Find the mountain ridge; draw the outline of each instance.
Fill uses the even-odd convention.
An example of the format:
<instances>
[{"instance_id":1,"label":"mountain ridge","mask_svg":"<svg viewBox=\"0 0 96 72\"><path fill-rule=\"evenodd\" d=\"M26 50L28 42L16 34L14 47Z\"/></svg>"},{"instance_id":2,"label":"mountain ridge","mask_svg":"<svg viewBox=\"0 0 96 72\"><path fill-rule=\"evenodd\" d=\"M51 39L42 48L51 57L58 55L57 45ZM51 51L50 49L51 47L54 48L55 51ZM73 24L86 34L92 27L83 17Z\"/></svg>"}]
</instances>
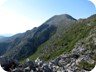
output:
<instances>
[{"instance_id":1,"label":"mountain ridge","mask_svg":"<svg viewBox=\"0 0 96 72\"><path fill-rule=\"evenodd\" d=\"M2 45L2 42L6 44L7 41L7 46L5 46L7 47L3 46L3 50L5 48L6 51L3 51L5 52L0 54L2 55L4 54L6 56L16 58L18 59L32 55L36 50L38 46L45 42L46 41L53 35L54 35L56 31L58 26L55 25L59 25L61 22L62 20L62 24L63 26L64 22L71 20L70 21L73 19L72 23L73 22L76 20L70 16L66 14L67 15L63 14L65 15L61 15L55 16L55 20L51 18L50 17L49 21L47 21L40 26L36 28L34 28L31 30L26 31L25 33L17 34L13 36L6 38L4 42L2 40L0 43L1 43L0 45ZM56 21L58 23L52 23ZM67 23L65 23L66 25L67 27Z\"/></svg>"},{"instance_id":2,"label":"mountain ridge","mask_svg":"<svg viewBox=\"0 0 96 72\"><path fill-rule=\"evenodd\" d=\"M83 19L80 21L77 20L71 16L67 14L62 14L60 15L56 15L52 17L41 25L41 26L33 28L32 30L29 30L24 33L14 35L14 36L9 37L3 41L0 41L0 48L2 52L1 51L0 55L3 55L14 58L21 60L26 58L32 55L33 56L29 58L35 58L40 55L37 55L36 53L41 54L41 58L45 59L43 60L47 60L49 59L53 56L54 57L58 56L59 55L62 53L63 53L67 46L68 46L68 50L67 51L66 49L66 53L69 49L69 52L73 46L74 43L78 41L80 37L75 40L77 34L78 36L79 34L79 28L81 31L82 35L84 31L85 34L83 35L84 37L86 33L85 32L87 31L81 29L85 27L84 26L87 28L87 27L86 23L90 23L95 21L95 19L96 15L95 17L94 15L90 17L87 19ZM90 30L90 28L89 26L88 29L85 30ZM39 50L40 48L41 46L42 48L43 49ZM50 55L52 52L52 56L50 57ZM55 56L53 54L57 54L56 53L58 54ZM76 36L74 33L74 32L76 32ZM72 36L72 39L70 35L70 33ZM48 52L51 52L49 55ZM38 53L38 49L39 51L40 53ZM34 55L35 54L35 57L33 57ZM78 27L80 26L80 28ZM73 33L74 35L72 35ZM72 46L71 44L72 42ZM63 48L64 50L62 50ZM84 25L83 24L84 22ZM68 39L65 39L66 38ZM74 41L71 41L72 40ZM46 55L43 55L44 54Z\"/></svg>"},{"instance_id":3,"label":"mountain ridge","mask_svg":"<svg viewBox=\"0 0 96 72\"><path fill-rule=\"evenodd\" d=\"M49 70L52 70L52 72L56 72L59 71L59 72L63 71L74 72L72 71L80 72L84 72L89 71L93 69L96 63L96 14L93 15L85 19L81 19L77 20L71 16L67 14L62 14L64 15L56 15L52 17L48 20L38 27L36 27L31 30L26 31L25 33L17 34L11 37L9 37L1 41L0 42L0 59L1 63L5 61L5 65L4 64L3 67L5 66L6 67L6 62L15 61L14 59L16 59L23 63L24 63L21 68L24 70L26 69L25 64L28 63L27 68L28 67L31 69L30 67L31 63L30 65L28 62L31 62L32 63L32 66L34 66L34 62L32 62L33 61L35 61L37 67L33 67L35 68L40 69L40 66L42 71L46 70L49 72ZM38 65L41 61L42 65ZM50 64L53 65L50 69ZM19 68L21 67L17 67L17 71ZM4 56L4 61L2 61L3 59ZM27 61L26 63L25 60ZM16 63L18 64L17 61ZM27 60L25 59L27 58ZM33 60L31 61L29 60ZM23 67L24 65L24 69Z\"/></svg>"}]
</instances>

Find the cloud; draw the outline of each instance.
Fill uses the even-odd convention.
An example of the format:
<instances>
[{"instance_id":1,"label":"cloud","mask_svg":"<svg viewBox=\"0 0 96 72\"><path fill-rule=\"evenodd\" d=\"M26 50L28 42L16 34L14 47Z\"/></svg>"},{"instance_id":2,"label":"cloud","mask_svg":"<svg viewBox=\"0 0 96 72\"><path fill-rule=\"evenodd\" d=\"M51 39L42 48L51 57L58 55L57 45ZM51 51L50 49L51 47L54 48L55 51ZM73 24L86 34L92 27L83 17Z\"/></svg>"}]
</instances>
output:
<instances>
[{"instance_id":1,"label":"cloud","mask_svg":"<svg viewBox=\"0 0 96 72\"><path fill-rule=\"evenodd\" d=\"M88 0L93 3L96 9L96 0Z\"/></svg>"}]
</instances>

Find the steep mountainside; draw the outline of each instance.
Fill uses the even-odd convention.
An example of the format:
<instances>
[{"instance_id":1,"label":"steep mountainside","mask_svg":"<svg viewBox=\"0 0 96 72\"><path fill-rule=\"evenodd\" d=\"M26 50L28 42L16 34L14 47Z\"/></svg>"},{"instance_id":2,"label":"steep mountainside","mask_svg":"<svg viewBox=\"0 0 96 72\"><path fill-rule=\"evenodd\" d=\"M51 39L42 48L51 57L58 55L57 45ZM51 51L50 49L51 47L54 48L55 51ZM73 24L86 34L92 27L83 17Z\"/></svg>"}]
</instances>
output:
<instances>
[{"instance_id":1,"label":"steep mountainside","mask_svg":"<svg viewBox=\"0 0 96 72\"><path fill-rule=\"evenodd\" d=\"M86 19L84 19L78 20L74 22L70 25L69 25L67 29L66 26L63 26L62 22L59 24L56 32L53 36L51 36L49 40L48 40L40 46L39 47L37 51L31 56L29 58L34 60L34 58L35 60L37 56L38 58L38 56L44 60L45 61L49 61L47 60L53 59L62 54L63 53L68 53L73 49L76 42L78 42L78 40L82 39L88 36L88 34L96 25L96 15L92 15L92 16Z\"/></svg>"},{"instance_id":2,"label":"steep mountainside","mask_svg":"<svg viewBox=\"0 0 96 72\"><path fill-rule=\"evenodd\" d=\"M60 31L63 30L65 31L61 34L65 33L69 28L70 30L71 25L77 20L75 19L69 15L65 14L62 15L58 15L54 16L40 26L31 30L29 30L24 33L18 34L11 37L5 38L5 39L0 41L0 48L1 50L0 55L4 55L10 57L18 59L21 59L29 56L36 52L38 47L46 41L50 39L52 35L53 36L58 30L58 34L60 29Z\"/></svg>"},{"instance_id":3,"label":"steep mountainside","mask_svg":"<svg viewBox=\"0 0 96 72\"><path fill-rule=\"evenodd\" d=\"M44 23L40 26L31 30L29 30L24 33L18 34L11 37L5 38L5 39L0 41L0 55L4 55L0 57L2 61L3 56L14 58L21 60L19 61L23 61L27 58L30 58L26 60L28 64L24 63L25 65L21 67L21 68L25 70L26 68L30 67L29 71L33 68L37 68L37 71L39 72L39 69L41 69L41 71L50 72L58 72L56 71L63 72L86 72L91 71L94 67L96 63L96 14L93 15L85 19L81 19L77 20L75 19L71 16L67 14L64 14L60 15L56 15L51 18ZM36 66L35 66L33 62L29 60L36 60L35 61ZM46 63L44 63L39 59L41 59ZM5 60L5 66L6 64L6 58ZM20 67L17 67L17 71L19 68ZM37 59L37 60L34 59L38 58ZM9 58L7 59L10 60ZM33 67L34 65L35 67ZM28 62L29 61L29 64Z\"/></svg>"}]
</instances>

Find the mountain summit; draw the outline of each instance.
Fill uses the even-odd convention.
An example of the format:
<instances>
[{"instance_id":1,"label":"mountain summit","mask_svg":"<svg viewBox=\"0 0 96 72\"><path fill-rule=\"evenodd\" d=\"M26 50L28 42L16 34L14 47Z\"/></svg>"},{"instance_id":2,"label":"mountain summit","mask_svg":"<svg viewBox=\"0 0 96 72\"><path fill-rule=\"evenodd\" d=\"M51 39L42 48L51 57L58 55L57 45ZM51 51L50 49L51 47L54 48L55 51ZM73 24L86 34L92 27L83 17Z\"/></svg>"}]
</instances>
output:
<instances>
[{"instance_id":1,"label":"mountain summit","mask_svg":"<svg viewBox=\"0 0 96 72\"><path fill-rule=\"evenodd\" d=\"M44 61L50 61L53 65L54 63L56 67L56 69L58 65L59 70L64 71L64 70L67 71L67 70L70 71L82 72L89 71L95 66L96 60L96 15L93 15L85 19L77 20L71 16L67 14L64 14L60 15L56 15L51 18L41 25L41 26L33 28L32 30L29 30L24 33L17 34L11 37L4 38L1 40L0 41L0 54L2 58L3 56L5 60L3 61L6 61L5 57L6 58L16 59L21 61L26 59L27 58L34 60L38 57L42 59ZM55 70L57 71L57 69Z\"/></svg>"},{"instance_id":2,"label":"mountain summit","mask_svg":"<svg viewBox=\"0 0 96 72\"><path fill-rule=\"evenodd\" d=\"M95 16L94 19L92 15L92 19L90 16L91 21L89 21L89 17L88 19L85 19L81 21L76 20L76 19L71 16L67 14L63 14L59 15L56 15L52 17L41 25L41 26L33 28L32 30L29 30L24 33L13 35L15 36L5 38L5 39L0 41L0 53L1 57L3 55L10 58L11 56L11 58L15 58L19 60L24 59L30 56L31 56L31 58L35 59L36 57L40 55L40 57L44 59L44 60L48 60L52 58L54 58L59 55L63 53L64 52L69 52L73 47L76 42L83 37L87 36L85 34L91 30L91 25L93 28L93 25L92 23L96 22L95 21ZM90 27L88 27L88 26L90 24ZM87 22L90 22L91 23L89 23ZM88 23L88 24L87 26L87 23ZM49 53L50 51L50 55Z\"/></svg>"},{"instance_id":3,"label":"mountain summit","mask_svg":"<svg viewBox=\"0 0 96 72\"><path fill-rule=\"evenodd\" d=\"M58 24L58 23L63 21L64 22L68 22L73 20L76 21L76 19L71 16L67 14L63 14L59 15L56 15L52 17L43 24L51 24L49 25L54 24Z\"/></svg>"},{"instance_id":4,"label":"mountain summit","mask_svg":"<svg viewBox=\"0 0 96 72\"><path fill-rule=\"evenodd\" d=\"M36 51L40 45L47 41L49 38L50 40L50 37L54 35L58 30L63 29L66 27L66 28L71 25L71 23L75 22L77 20L75 19L71 16L67 14L63 14L61 15L56 15L51 18L44 23L40 26L36 28L34 28L31 30L29 30L24 33L18 34L11 37L5 38L4 41L0 41L0 55L4 55L3 54L6 56L14 58L21 59L25 57L27 57L31 55L36 52Z\"/></svg>"}]
</instances>

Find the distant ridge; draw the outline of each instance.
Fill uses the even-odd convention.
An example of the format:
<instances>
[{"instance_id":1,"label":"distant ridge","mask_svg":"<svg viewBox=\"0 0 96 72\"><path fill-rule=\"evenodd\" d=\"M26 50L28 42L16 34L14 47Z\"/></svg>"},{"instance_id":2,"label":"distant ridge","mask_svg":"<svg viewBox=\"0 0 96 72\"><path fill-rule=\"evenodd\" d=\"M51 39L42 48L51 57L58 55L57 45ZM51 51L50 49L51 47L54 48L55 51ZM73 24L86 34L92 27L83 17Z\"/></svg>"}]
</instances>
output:
<instances>
[{"instance_id":1,"label":"distant ridge","mask_svg":"<svg viewBox=\"0 0 96 72\"><path fill-rule=\"evenodd\" d=\"M6 36L0 36L0 39L4 38Z\"/></svg>"}]
</instances>

